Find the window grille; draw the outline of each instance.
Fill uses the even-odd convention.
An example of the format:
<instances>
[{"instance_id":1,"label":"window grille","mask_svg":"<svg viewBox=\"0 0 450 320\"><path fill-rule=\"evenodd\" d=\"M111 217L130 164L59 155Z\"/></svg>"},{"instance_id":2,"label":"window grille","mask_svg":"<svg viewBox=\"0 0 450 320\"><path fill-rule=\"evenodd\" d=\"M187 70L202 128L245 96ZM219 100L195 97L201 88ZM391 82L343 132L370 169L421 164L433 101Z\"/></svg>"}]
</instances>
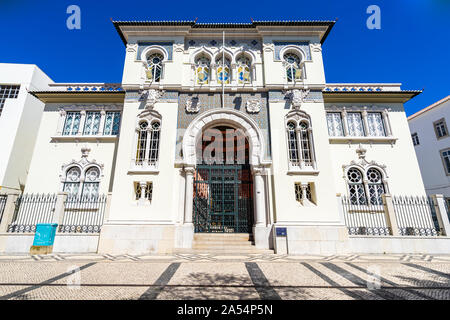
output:
<instances>
[{"instance_id":1,"label":"window grille","mask_svg":"<svg viewBox=\"0 0 450 320\"><path fill-rule=\"evenodd\" d=\"M341 115L340 113L327 113L327 120L328 130L329 136L343 136L343 129Z\"/></svg>"},{"instance_id":2,"label":"window grille","mask_svg":"<svg viewBox=\"0 0 450 320\"><path fill-rule=\"evenodd\" d=\"M300 183L295 183L295 193L296 201L301 202L302 202L303 198L303 193L302 184ZM306 198L310 201L312 202L312 195L311 188L311 184L308 183L307 187L306 185Z\"/></svg>"},{"instance_id":3,"label":"window grille","mask_svg":"<svg viewBox=\"0 0 450 320\"><path fill-rule=\"evenodd\" d=\"M162 55L158 53L154 53L149 56L147 60L148 66L147 74L147 78L155 82L160 82L162 74L162 63L164 58L163 55Z\"/></svg>"},{"instance_id":4,"label":"window grille","mask_svg":"<svg viewBox=\"0 0 450 320\"><path fill-rule=\"evenodd\" d=\"M97 135L99 132L100 125L101 113L99 112L87 112L86 115L85 123L84 128L83 135Z\"/></svg>"},{"instance_id":5,"label":"window grille","mask_svg":"<svg viewBox=\"0 0 450 320\"><path fill-rule=\"evenodd\" d=\"M0 115L1 115L6 99L17 99L20 89L20 85L0 85Z\"/></svg>"},{"instance_id":6,"label":"window grille","mask_svg":"<svg viewBox=\"0 0 450 320\"><path fill-rule=\"evenodd\" d=\"M120 127L121 113L119 112L107 112L106 114L104 130L104 135L118 135Z\"/></svg>"},{"instance_id":7,"label":"window grille","mask_svg":"<svg viewBox=\"0 0 450 320\"><path fill-rule=\"evenodd\" d=\"M347 173L349 191L351 204L367 204L367 200L364 186L363 181L363 177L361 171L355 168L350 168Z\"/></svg>"},{"instance_id":8,"label":"window grille","mask_svg":"<svg viewBox=\"0 0 450 320\"><path fill-rule=\"evenodd\" d=\"M347 112L347 117L348 131L350 136L364 136L364 127L361 115L361 113L357 112L349 112L348 114Z\"/></svg>"},{"instance_id":9,"label":"window grille","mask_svg":"<svg viewBox=\"0 0 450 320\"><path fill-rule=\"evenodd\" d=\"M63 131L63 135L77 135L79 131L81 119L81 113L79 112L67 112Z\"/></svg>"},{"instance_id":10,"label":"window grille","mask_svg":"<svg viewBox=\"0 0 450 320\"><path fill-rule=\"evenodd\" d=\"M386 134L383 121L382 114L378 112L368 112L367 115L368 131L370 136L386 136Z\"/></svg>"},{"instance_id":11,"label":"window grille","mask_svg":"<svg viewBox=\"0 0 450 320\"><path fill-rule=\"evenodd\" d=\"M302 73L300 68L300 64L301 60L298 55L297 55L293 53L287 53L283 56L286 66L286 75L288 82L294 82L298 80L301 80L302 76Z\"/></svg>"}]
</instances>

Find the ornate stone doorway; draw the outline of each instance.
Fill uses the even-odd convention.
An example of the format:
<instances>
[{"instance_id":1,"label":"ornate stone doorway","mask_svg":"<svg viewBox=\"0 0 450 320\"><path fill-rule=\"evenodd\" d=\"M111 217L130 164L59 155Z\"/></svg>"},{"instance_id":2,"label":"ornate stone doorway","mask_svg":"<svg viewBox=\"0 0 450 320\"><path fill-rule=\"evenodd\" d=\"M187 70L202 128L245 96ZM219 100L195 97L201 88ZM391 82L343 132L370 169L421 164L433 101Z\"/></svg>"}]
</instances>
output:
<instances>
[{"instance_id":1,"label":"ornate stone doorway","mask_svg":"<svg viewBox=\"0 0 450 320\"><path fill-rule=\"evenodd\" d=\"M253 181L249 163L249 143L243 134L239 134L234 128L223 126L218 126L203 131L202 138L197 141L197 158L198 164L194 173L193 200L193 221L195 233L251 233L253 225Z\"/></svg>"}]
</instances>

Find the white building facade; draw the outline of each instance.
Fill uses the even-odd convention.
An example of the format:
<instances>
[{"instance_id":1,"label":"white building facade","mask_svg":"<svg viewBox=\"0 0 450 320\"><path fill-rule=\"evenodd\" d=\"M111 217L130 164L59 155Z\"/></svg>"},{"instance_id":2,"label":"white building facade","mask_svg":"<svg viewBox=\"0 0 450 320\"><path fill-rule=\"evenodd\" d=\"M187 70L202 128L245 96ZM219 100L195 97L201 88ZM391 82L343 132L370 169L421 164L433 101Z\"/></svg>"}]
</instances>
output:
<instances>
[{"instance_id":1,"label":"white building facade","mask_svg":"<svg viewBox=\"0 0 450 320\"><path fill-rule=\"evenodd\" d=\"M95 248L95 252L119 254L169 253L192 248L197 234L240 233L252 235L256 248L292 253L330 254L360 251L384 252L386 244L351 238L344 218L342 197L347 197L352 205L382 206L388 193L424 196L425 192L409 131L403 104L421 92L402 90L400 84L328 84L325 79L322 54L322 46L335 21L259 22L236 24L205 24L193 22L113 22L126 47L123 78L121 85L101 84L52 84L49 90L36 90L32 93L46 104L24 193L61 193L66 196L86 196L108 194L107 210ZM82 243L81 237L64 240Z\"/></svg>"},{"instance_id":2,"label":"white building facade","mask_svg":"<svg viewBox=\"0 0 450 320\"><path fill-rule=\"evenodd\" d=\"M448 124L450 120L450 96L448 96L408 117L408 121L415 150L418 159L421 172L427 194L440 194L444 195L448 207L450 203L450 134L448 130Z\"/></svg>"},{"instance_id":3,"label":"white building facade","mask_svg":"<svg viewBox=\"0 0 450 320\"><path fill-rule=\"evenodd\" d=\"M43 103L27 92L34 91L45 90L53 81L35 65L14 64L0 63L0 133L1 137L0 142L0 192L20 192L25 186L28 172L39 126L44 107Z\"/></svg>"}]
</instances>

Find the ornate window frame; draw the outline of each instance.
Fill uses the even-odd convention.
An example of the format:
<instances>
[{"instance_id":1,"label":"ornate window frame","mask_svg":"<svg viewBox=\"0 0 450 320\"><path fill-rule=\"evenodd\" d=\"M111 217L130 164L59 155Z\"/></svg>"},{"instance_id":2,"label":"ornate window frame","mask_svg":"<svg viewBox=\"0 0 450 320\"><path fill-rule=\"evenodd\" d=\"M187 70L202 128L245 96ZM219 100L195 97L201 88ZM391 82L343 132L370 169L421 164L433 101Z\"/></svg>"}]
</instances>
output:
<instances>
[{"instance_id":1,"label":"ornate window frame","mask_svg":"<svg viewBox=\"0 0 450 320\"><path fill-rule=\"evenodd\" d=\"M361 205L367 205L372 204L369 188L369 186L371 183L369 178L367 174L370 169L376 169L381 175L381 183L384 187L384 191L387 195L389 192L388 183L389 179L388 175L386 171L386 166L378 163L374 161L368 162L365 157L366 150L360 146L356 151L359 156L360 160L359 162L355 161L351 161L349 165L343 165L343 177L345 182L348 195L350 198L350 191L349 186L351 183L348 178L348 171L353 168L359 170L362 175L362 183L364 187L366 202L365 204L358 204ZM381 204L380 202L376 205Z\"/></svg>"},{"instance_id":2,"label":"ornate window frame","mask_svg":"<svg viewBox=\"0 0 450 320\"><path fill-rule=\"evenodd\" d=\"M81 105L67 105L59 107L59 118L55 134L51 137L53 141L73 141L77 142L84 141L94 141L98 142L101 141L116 140L120 133L120 128L122 121L122 113L123 107L115 104L97 105L96 104L88 105L83 104ZM85 127L87 114L91 112L100 113L100 122L97 134L85 133ZM111 112L116 112L120 113L119 118L119 128L116 134L112 134L112 127L111 130L111 134L105 134L105 126L107 114ZM67 115L69 113L76 113L80 114L80 120L77 132L65 135L63 131L64 131Z\"/></svg>"},{"instance_id":3,"label":"ornate window frame","mask_svg":"<svg viewBox=\"0 0 450 320\"><path fill-rule=\"evenodd\" d=\"M132 152L132 156L129 173L159 173L159 166L161 142L162 121L162 117L160 113L153 109L147 109L140 114L136 119L135 128L134 140ZM141 130L141 123L147 123L146 130L146 141L145 154L142 160L138 159L137 155L138 145ZM152 144L155 140L153 139L157 139L156 159L154 161L150 161L150 154L152 150ZM156 131L154 127L155 123L159 123L159 127ZM155 132L159 133L155 137Z\"/></svg>"},{"instance_id":4,"label":"ornate window frame","mask_svg":"<svg viewBox=\"0 0 450 320\"><path fill-rule=\"evenodd\" d=\"M390 121L389 112L390 109L386 107L373 105L373 106L334 106L326 106L326 113L340 113L343 132L342 136L329 136L329 141L338 143L343 142L351 143L352 142L385 142L393 144L399 139L392 134L392 126ZM350 135L348 123L348 113L360 113L364 135L358 136ZM376 113L380 113L385 135L370 135L369 114ZM329 125L328 120L327 122L327 128Z\"/></svg>"},{"instance_id":5,"label":"ornate window frame","mask_svg":"<svg viewBox=\"0 0 450 320\"><path fill-rule=\"evenodd\" d=\"M90 150L89 148L81 148L82 156L79 161L74 160L74 159L70 162L61 166L60 177L60 190L64 191L65 184L67 183L67 173L73 168L78 168L80 173L79 186L76 196L83 196L84 183L96 183L100 186L101 181L104 176L104 165L99 163L95 160L88 160L88 157ZM96 180L92 181L86 182L86 174L91 168L96 168L99 173Z\"/></svg>"},{"instance_id":6,"label":"ornate window frame","mask_svg":"<svg viewBox=\"0 0 450 320\"><path fill-rule=\"evenodd\" d=\"M306 59L306 54L303 49L298 46L294 45L288 45L281 49L279 54L284 69L283 74L283 78L286 84L291 84L302 83L306 77L305 65ZM299 79L294 78L293 80L289 80L287 76L287 69L290 64L285 60L285 55L291 53L295 55L299 58L299 64L298 68L301 73Z\"/></svg>"},{"instance_id":7,"label":"ornate window frame","mask_svg":"<svg viewBox=\"0 0 450 320\"><path fill-rule=\"evenodd\" d=\"M169 62L169 55L166 49L159 45L152 45L147 47L143 50L141 54L140 59L143 64L143 76L142 76L146 83L162 83L164 78L165 64ZM153 72L149 69L149 65L148 61L149 57L154 54L160 54L163 58L161 62L161 66L160 75L159 81L154 81L153 77L149 77L149 72Z\"/></svg>"},{"instance_id":8,"label":"ornate window frame","mask_svg":"<svg viewBox=\"0 0 450 320\"><path fill-rule=\"evenodd\" d=\"M314 144L312 123L310 117L306 112L299 110L291 110L285 117L285 130L288 154L288 174L318 174L319 172L317 166ZM289 137L289 132L288 123L295 123L295 132L296 136L295 140L297 145L296 154L297 154L298 162L293 162L290 156ZM304 158L307 154L310 161L305 161ZM302 129L302 124L306 125L306 129ZM307 148L305 148L305 139L306 137Z\"/></svg>"}]
</instances>

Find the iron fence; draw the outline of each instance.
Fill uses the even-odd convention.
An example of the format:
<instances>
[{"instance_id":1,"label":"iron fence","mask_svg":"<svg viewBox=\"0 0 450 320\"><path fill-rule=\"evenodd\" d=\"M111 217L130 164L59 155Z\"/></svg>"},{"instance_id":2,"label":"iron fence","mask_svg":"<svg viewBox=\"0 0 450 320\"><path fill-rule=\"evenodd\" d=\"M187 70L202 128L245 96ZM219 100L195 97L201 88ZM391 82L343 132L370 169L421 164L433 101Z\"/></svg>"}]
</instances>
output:
<instances>
[{"instance_id":1,"label":"iron fence","mask_svg":"<svg viewBox=\"0 0 450 320\"><path fill-rule=\"evenodd\" d=\"M59 232L66 233L98 233L100 232L104 217L107 195L98 195L96 196L68 197L64 204L64 212L63 221L59 228Z\"/></svg>"},{"instance_id":2,"label":"iron fence","mask_svg":"<svg viewBox=\"0 0 450 320\"><path fill-rule=\"evenodd\" d=\"M7 195L0 195L0 223L1 223L3 215L4 210L6 205L7 197Z\"/></svg>"},{"instance_id":3,"label":"iron fence","mask_svg":"<svg viewBox=\"0 0 450 320\"><path fill-rule=\"evenodd\" d=\"M15 206L15 210L12 222L8 227L7 231L12 233L17 232L22 233L35 232L37 223L51 223L53 219L57 197L57 194L23 194L16 199Z\"/></svg>"},{"instance_id":4,"label":"iron fence","mask_svg":"<svg viewBox=\"0 0 450 320\"><path fill-rule=\"evenodd\" d=\"M421 196L394 196L393 198L394 209L400 234L404 236L436 236L442 234L438 224L433 201L431 197Z\"/></svg>"},{"instance_id":5,"label":"iron fence","mask_svg":"<svg viewBox=\"0 0 450 320\"><path fill-rule=\"evenodd\" d=\"M345 221L350 235L365 235L382 236L389 235L391 232L390 228L387 223L385 215L384 206L381 204L360 204L349 197L343 196L341 199L343 208Z\"/></svg>"}]
</instances>

